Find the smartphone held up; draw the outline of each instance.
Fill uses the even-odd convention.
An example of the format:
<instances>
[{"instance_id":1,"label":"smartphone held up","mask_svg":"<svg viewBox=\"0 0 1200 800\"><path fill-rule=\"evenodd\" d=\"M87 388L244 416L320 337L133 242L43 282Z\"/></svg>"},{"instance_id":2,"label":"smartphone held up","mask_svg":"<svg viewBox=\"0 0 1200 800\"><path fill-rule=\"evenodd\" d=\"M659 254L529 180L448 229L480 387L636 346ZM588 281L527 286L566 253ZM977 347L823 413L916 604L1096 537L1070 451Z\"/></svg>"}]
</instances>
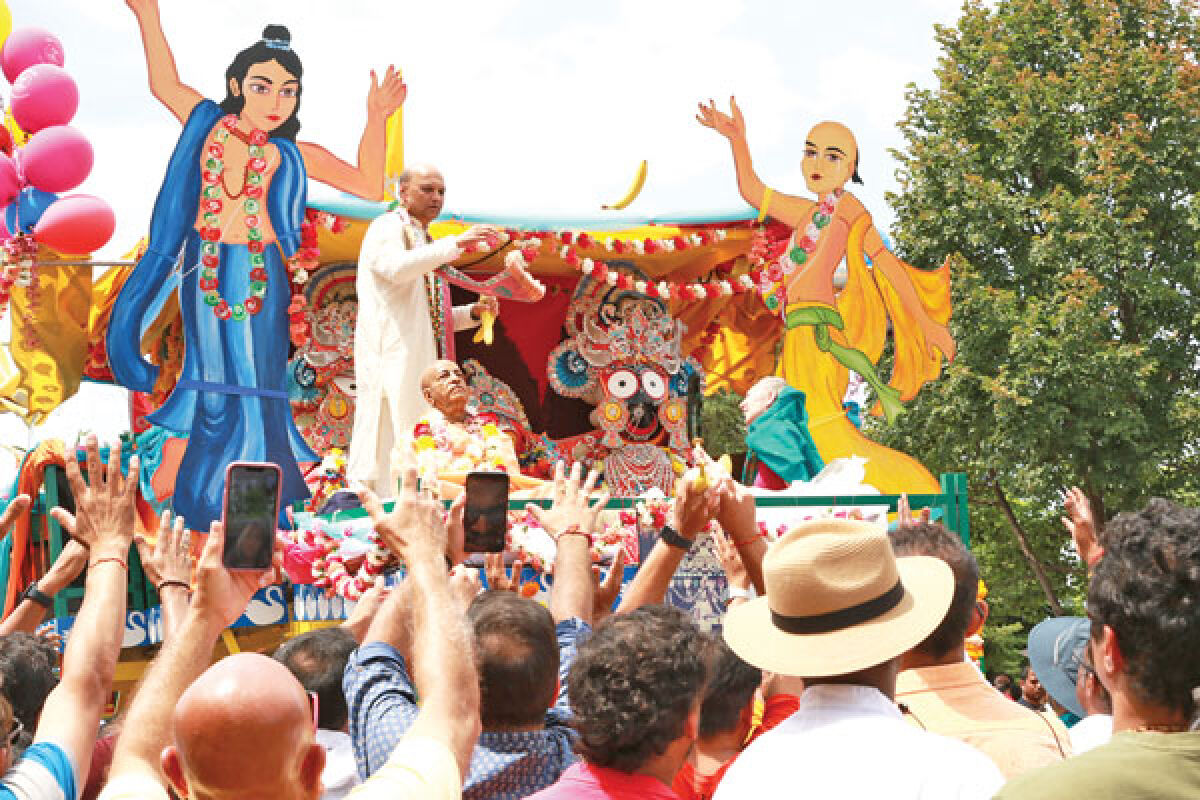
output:
<instances>
[{"instance_id":1,"label":"smartphone held up","mask_svg":"<svg viewBox=\"0 0 1200 800\"><path fill-rule=\"evenodd\" d=\"M276 528L279 520L282 476L280 467L274 463L234 462L227 467L223 515L225 538L222 562L226 568L236 570L265 570L272 565Z\"/></svg>"},{"instance_id":2,"label":"smartphone held up","mask_svg":"<svg viewBox=\"0 0 1200 800\"><path fill-rule=\"evenodd\" d=\"M497 553L503 551L506 543L509 490L509 476L502 472L471 472L466 476L464 517L465 551L469 553Z\"/></svg>"}]
</instances>

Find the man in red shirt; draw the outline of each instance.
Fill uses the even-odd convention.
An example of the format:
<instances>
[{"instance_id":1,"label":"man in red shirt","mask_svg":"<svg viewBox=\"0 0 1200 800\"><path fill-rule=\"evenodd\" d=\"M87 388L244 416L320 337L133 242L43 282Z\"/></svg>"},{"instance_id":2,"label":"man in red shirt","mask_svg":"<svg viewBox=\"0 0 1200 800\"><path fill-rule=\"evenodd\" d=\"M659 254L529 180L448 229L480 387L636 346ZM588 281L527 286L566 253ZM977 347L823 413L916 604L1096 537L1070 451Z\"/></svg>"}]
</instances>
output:
<instances>
[{"instance_id":1,"label":"man in red shirt","mask_svg":"<svg viewBox=\"0 0 1200 800\"><path fill-rule=\"evenodd\" d=\"M667 606L647 606L627 614L610 617L581 646L568 678L568 694L579 739L575 749L583 760L567 769L558 782L531 797L537 800L576 800L637 798L641 800L679 800L670 786L698 735L701 696L706 680L707 638L685 614Z\"/></svg>"},{"instance_id":2,"label":"man in red shirt","mask_svg":"<svg viewBox=\"0 0 1200 800\"><path fill-rule=\"evenodd\" d=\"M709 679L700 713L699 738L690 756L675 777L673 788L682 800L710 800L725 773L743 749L761 734L772 729L793 714L799 706L799 695L803 688L803 679L789 676L768 675L765 682L762 670L748 664L735 654L722 639L715 638ZM757 689L762 685L765 703L760 725L754 724Z\"/></svg>"}]
</instances>

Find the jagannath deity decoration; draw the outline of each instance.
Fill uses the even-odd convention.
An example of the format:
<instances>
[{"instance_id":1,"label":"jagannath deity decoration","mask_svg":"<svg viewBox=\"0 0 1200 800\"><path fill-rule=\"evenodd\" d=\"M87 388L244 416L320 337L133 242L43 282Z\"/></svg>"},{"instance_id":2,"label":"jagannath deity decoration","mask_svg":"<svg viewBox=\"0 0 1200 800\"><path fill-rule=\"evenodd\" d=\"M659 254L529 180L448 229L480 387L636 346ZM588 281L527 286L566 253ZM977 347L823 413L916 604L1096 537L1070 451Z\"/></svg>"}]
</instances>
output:
<instances>
[{"instance_id":1,"label":"jagannath deity decoration","mask_svg":"<svg viewBox=\"0 0 1200 800\"><path fill-rule=\"evenodd\" d=\"M694 375L702 375L699 363L682 355L683 324L669 315L665 302L623 287L585 277L577 287L565 320L567 336L548 356L549 381L556 392L563 396L583 399L595 406L590 418L596 430L558 442L558 449L569 461L601 466L607 486L618 496L636 496L655 488L670 495L679 473L690 459L687 433L688 389Z\"/></svg>"}]
</instances>

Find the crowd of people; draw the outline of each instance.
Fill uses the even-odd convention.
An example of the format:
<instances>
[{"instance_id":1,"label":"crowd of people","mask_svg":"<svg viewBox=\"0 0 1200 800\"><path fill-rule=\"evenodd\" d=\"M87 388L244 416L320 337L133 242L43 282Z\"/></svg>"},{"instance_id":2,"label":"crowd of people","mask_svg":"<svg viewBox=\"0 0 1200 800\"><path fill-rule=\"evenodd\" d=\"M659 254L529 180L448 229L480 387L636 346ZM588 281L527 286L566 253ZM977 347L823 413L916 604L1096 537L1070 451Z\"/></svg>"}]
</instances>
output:
<instances>
[{"instance_id":1,"label":"crowd of people","mask_svg":"<svg viewBox=\"0 0 1200 800\"><path fill-rule=\"evenodd\" d=\"M392 512L367 490L361 498L379 536L405 563L401 582L372 587L342 626L315 630L287 641L273 656L246 652L212 661L214 645L259 588L279 579L278 565L262 572L229 571L222 565L223 527L215 522L193 566L188 531L164 515L153 547L135 534L134 487L113 463L104 466L93 438L83 467L66 463L77 512L52 511L73 542L3 622L0 634L0 798L152 797L715 798L810 796L943 798L1200 797L1200 511L1159 500L1097 528L1081 493L1068 497L1068 527L1091 571L1086 618L1049 618L1030 632L1027 670L989 683L966 655L963 642L988 618L975 559L956 535L903 505L893 531L860 519L823 518L800 522L770 546L759 535L754 497L734 480L683 485L673 516L623 592L617 569L602 577L591 563L591 535L607 496L594 473L557 470L550 507L535 511L558 547L548 608L522 594L500 555L488 558L484 575L463 565L462 527L406 467ZM127 711L115 723L99 726L121 646L130 547L137 546L163 601L164 641ZM663 603L682 558L712 519L722 526L718 547L732 589L722 634L705 633L686 614ZM51 595L86 568L86 590L60 664L55 644L35 634ZM6 510L2 525L31 509L23 496Z\"/></svg>"}]
</instances>

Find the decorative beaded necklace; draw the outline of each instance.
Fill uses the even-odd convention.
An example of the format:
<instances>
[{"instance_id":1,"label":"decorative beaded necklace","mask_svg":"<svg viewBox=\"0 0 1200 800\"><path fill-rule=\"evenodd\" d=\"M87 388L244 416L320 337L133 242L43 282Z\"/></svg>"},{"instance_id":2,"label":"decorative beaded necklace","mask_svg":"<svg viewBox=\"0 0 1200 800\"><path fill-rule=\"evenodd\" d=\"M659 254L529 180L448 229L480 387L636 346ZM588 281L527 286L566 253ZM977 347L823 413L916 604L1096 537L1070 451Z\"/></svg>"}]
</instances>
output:
<instances>
[{"instance_id":1,"label":"decorative beaded necklace","mask_svg":"<svg viewBox=\"0 0 1200 800\"><path fill-rule=\"evenodd\" d=\"M838 202L845 191L838 188L820 198L810 222L801 236L798 231L794 237L795 244L789 250L786 258L781 258L762 274L763 285L761 289L768 309L783 314L786 306L786 293L785 278L795 271L797 267L803 267L815 251L822 231L830 222Z\"/></svg>"},{"instance_id":2,"label":"decorative beaded necklace","mask_svg":"<svg viewBox=\"0 0 1200 800\"><path fill-rule=\"evenodd\" d=\"M820 233L830 222L837 204L844 191L839 188L834 190L820 199L814 212L810 224L806 227L804 235L796 240L796 245L790 249L788 255L790 260L797 266L803 266L815 250L819 239ZM785 272L791 272L794 268L785 267Z\"/></svg>"},{"instance_id":3,"label":"decorative beaded necklace","mask_svg":"<svg viewBox=\"0 0 1200 800\"><path fill-rule=\"evenodd\" d=\"M261 219L264 173L267 167L264 148L269 138L264 131L254 129L248 137L249 155L245 170L242 191L235 195L229 193L225 181L224 146L230 135L243 136L237 129L238 116L228 115L221 120L221 126L208 148L202 176L204 187L202 192L203 224L200 230L202 269L198 285L204 293L204 301L219 319L241 321L260 312L267 289L268 275L266 270ZM222 194L233 200L244 197L242 205L247 229L247 248L250 254L250 295L242 302L231 304L219 294L218 272L221 234L219 215L223 207Z\"/></svg>"}]
</instances>

